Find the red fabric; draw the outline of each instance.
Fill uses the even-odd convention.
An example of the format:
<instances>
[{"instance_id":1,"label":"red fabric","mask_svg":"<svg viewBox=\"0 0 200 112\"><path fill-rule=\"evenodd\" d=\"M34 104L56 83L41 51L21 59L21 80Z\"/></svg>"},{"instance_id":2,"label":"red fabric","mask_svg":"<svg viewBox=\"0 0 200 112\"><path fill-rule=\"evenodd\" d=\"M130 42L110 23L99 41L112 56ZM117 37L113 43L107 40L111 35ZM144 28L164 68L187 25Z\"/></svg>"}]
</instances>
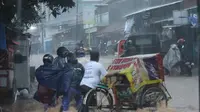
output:
<instances>
[{"instance_id":1,"label":"red fabric","mask_svg":"<svg viewBox=\"0 0 200 112\"><path fill-rule=\"evenodd\" d=\"M164 72L163 59L161 55L159 53L158 55L157 53L156 58L158 65L159 72L158 70L159 74L159 78L164 81L165 81Z\"/></svg>"},{"instance_id":2,"label":"red fabric","mask_svg":"<svg viewBox=\"0 0 200 112\"><path fill-rule=\"evenodd\" d=\"M52 103L52 99L55 93L56 92L52 90L47 88L48 87L46 87L39 85L38 88L38 93L39 99L40 99L42 103L47 104L48 104Z\"/></svg>"}]
</instances>

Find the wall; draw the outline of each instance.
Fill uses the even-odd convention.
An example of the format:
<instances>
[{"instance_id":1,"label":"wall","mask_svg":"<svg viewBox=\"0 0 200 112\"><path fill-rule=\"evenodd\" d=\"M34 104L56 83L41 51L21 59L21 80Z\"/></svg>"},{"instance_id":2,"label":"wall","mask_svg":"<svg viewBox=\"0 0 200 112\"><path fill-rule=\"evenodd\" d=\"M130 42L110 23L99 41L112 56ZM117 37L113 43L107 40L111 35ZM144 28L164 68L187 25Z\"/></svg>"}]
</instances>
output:
<instances>
[{"instance_id":1,"label":"wall","mask_svg":"<svg viewBox=\"0 0 200 112\"><path fill-rule=\"evenodd\" d=\"M188 8L192 7L197 6L197 0L184 0L184 8Z\"/></svg>"},{"instance_id":2,"label":"wall","mask_svg":"<svg viewBox=\"0 0 200 112\"><path fill-rule=\"evenodd\" d=\"M95 11L95 20L96 26L105 26L109 25L109 17L108 6L97 6L96 10Z\"/></svg>"}]
</instances>

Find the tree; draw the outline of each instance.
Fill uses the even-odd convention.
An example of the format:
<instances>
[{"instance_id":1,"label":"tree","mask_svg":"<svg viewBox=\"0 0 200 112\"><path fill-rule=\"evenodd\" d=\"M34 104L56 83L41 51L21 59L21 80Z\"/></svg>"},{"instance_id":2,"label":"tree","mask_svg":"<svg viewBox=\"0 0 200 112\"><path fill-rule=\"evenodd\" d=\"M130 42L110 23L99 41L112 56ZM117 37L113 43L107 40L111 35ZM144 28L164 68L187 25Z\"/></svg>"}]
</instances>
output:
<instances>
[{"instance_id":1,"label":"tree","mask_svg":"<svg viewBox=\"0 0 200 112\"><path fill-rule=\"evenodd\" d=\"M41 8L39 4L43 3L44 4L50 9L53 16L56 17L56 16L62 14L60 13L65 12L70 8L71 8L76 4L72 1L74 0L22 0L21 15L21 26L24 28L28 27L32 24L38 23L44 17L37 12L40 12L41 10ZM2 23L8 26L15 27L16 27L17 20L18 21L16 17L17 13L17 8L18 10L17 4L18 0L0 0L0 23Z\"/></svg>"}]
</instances>

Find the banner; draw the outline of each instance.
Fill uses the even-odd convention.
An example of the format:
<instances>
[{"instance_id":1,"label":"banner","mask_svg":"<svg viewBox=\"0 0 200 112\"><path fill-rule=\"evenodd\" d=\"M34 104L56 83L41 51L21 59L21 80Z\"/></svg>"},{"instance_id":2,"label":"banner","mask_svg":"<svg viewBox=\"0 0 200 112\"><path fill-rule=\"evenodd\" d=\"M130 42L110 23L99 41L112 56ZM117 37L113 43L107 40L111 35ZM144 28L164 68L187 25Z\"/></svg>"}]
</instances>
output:
<instances>
[{"instance_id":1,"label":"banner","mask_svg":"<svg viewBox=\"0 0 200 112\"><path fill-rule=\"evenodd\" d=\"M158 54L146 54L144 55L136 55L129 57L117 58L113 60L111 65L108 67L108 71L118 71L128 68L133 64L136 69L137 69L138 64L141 65L139 62L142 62L143 63L142 59L154 57Z\"/></svg>"}]
</instances>

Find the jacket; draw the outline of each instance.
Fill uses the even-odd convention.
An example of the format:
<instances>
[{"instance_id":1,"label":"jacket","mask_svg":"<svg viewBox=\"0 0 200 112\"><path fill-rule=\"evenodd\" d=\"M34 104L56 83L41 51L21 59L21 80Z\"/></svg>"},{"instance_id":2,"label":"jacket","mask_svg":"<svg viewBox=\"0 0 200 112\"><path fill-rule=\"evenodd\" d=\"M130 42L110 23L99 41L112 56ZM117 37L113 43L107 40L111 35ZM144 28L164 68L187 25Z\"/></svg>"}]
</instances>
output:
<instances>
[{"instance_id":1,"label":"jacket","mask_svg":"<svg viewBox=\"0 0 200 112\"><path fill-rule=\"evenodd\" d=\"M70 87L77 88L80 84L81 81L84 75L85 70L82 64L77 61L77 60L78 59L74 60L73 61L68 63L73 69L73 74Z\"/></svg>"},{"instance_id":2,"label":"jacket","mask_svg":"<svg viewBox=\"0 0 200 112\"><path fill-rule=\"evenodd\" d=\"M53 65L59 69L65 68L64 67L66 63L65 58L59 57L59 56L55 58L53 62Z\"/></svg>"}]
</instances>

